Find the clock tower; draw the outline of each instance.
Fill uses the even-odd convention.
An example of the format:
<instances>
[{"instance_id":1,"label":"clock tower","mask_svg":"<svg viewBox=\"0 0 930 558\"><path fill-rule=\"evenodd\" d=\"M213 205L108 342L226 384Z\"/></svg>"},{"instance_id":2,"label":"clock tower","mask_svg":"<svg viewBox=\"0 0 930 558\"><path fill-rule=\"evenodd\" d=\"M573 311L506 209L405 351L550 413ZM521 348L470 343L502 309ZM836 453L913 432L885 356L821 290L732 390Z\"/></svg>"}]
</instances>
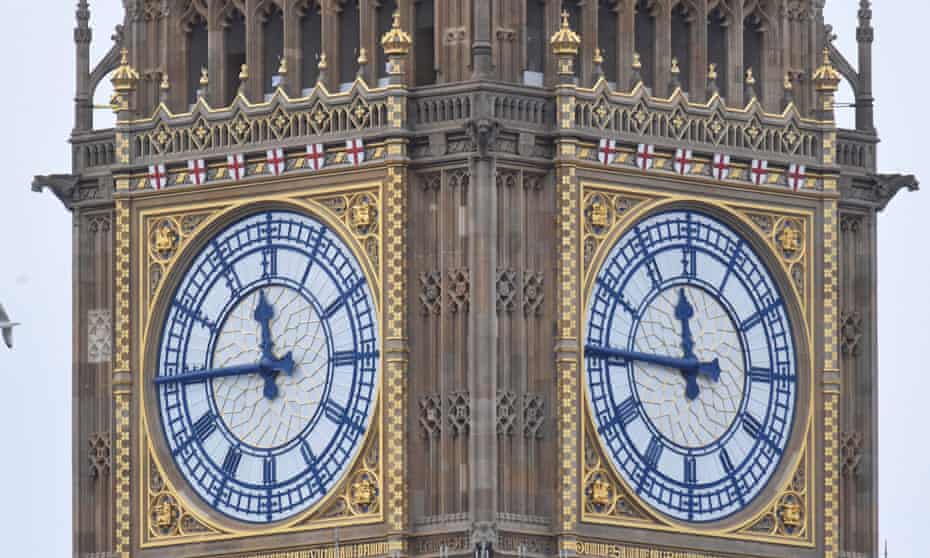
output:
<instances>
[{"instance_id":1,"label":"clock tower","mask_svg":"<svg viewBox=\"0 0 930 558\"><path fill-rule=\"evenodd\" d=\"M36 177L33 188L56 194L74 218L74 555L78 558L366 558L370 557L871 558L878 554L877 494L876 228L879 214L900 189L917 190L915 177L878 173L873 107L871 2L859 1L856 65L833 45L820 0L779 2L712 0L129 0L109 54L91 64L90 5L79 0L75 33L77 70L71 173ZM94 127L93 92L107 79L112 83L113 128ZM835 121L836 93L844 80L855 93L856 129L841 129Z\"/></svg>"}]
</instances>

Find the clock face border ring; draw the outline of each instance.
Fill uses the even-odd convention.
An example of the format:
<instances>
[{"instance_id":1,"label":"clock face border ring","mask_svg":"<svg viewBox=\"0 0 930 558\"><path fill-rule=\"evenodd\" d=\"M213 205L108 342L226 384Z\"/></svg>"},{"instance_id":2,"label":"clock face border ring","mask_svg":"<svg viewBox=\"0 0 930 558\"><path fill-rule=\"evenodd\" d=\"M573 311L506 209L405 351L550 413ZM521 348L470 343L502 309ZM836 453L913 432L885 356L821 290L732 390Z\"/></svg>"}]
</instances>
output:
<instances>
[{"instance_id":1,"label":"clock face border ring","mask_svg":"<svg viewBox=\"0 0 930 558\"><path fill-rule=\"evenodd\" d=\"M727 204L707 200L685 199L658 199L638 207L624 215L603 238L589 265L581 265L584 275L582 291L580 295L579 342L579 367L581 404L584 408L584 428L586 432L596 432L588 400L587 378L584 353L585 325L588 321L588 301L592 294L598 274L619 239L638 223L653 216L670 211L691 211L704 213L728 225L748 243L765 265L783 296L795 344L798 387L794 420L783 458L765 487L746 507L723 519L702 523L691 523L668 516L654 509L629 487L609 457L610 453L599 436L591 436L599 451L606 459L606 465L639 507L655 519L682 532L703 533L716 533L729 532L746 526L768 510L792 478L806 450L808 461L821 462L808 443L812 427L811 423L816 407L813 378L816 368L813 358L814 341L810 333L810 325L792 281L775 254L774 250L748 220ZM810 486L816 487L815 479L806 479ZM819 477L815 467L809 466L815 477Z\"/></svg>"},{"instance_id":2,"label":"clock face border ring","mask_svg":"<svg viewBox=\"0 0 930 558\"><path fill-rule=\"evenodd\" d=\"M362 437L357 450L342 475L325 496L305 510L291 517L268 523L251 523L235 519L207 505L179 471L161 429L157 391L151 384L155 374L160 346L161 329L168 314L174 293L184 278L188 267L216 235L235 222L253 215L269 211L288 211L308 216L327 228L344 243L356 260L368 284L372 286L375 318L379 333L379 351L384 354L383 317L383 295L382 274L372 266L363 249L351 235L347 226L326 212L325 208L310 201L291 199L270 199L266 200L249 200L219 209L202 224L188 244L178 252L157 293L157 297L146 315L143 340L140 346L142 367L136 381L140 396L140 420L138 430L148 442L147 447L141 444L136 445L142 451L151 451L168 485L180 500L188 513L205 523L233 533L252 534L270 534L280 532L305 521L330 502L348 481L371 441L372 433L382 429L382 397L384 377L384 363L379 364L379 375L375 387L369 427ZM133 498L147 498L147 488L142 482ZM139 510L149 510L144 502L139 505ZM145 259L140 245L138 252ZM144 417L145 429L140 421ZM147 477L147 472L142 472L143 478ZM142 515L143 524L148 524Z\"/></svg>"}]
</instances>

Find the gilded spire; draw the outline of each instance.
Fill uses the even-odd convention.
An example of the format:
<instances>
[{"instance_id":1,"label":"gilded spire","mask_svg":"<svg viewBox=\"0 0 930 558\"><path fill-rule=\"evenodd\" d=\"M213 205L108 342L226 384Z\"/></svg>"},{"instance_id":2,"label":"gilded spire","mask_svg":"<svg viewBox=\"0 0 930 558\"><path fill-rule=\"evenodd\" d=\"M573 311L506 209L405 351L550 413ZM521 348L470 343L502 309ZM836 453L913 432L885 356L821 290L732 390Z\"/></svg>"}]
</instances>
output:
<instances>
[{"instance_id":1,"label":"gilded spire","mask_svg":"<svg viewBox=\"0 0 930 558\"><path fill-rule=\"evenodd\" d=\"M318 65L317 64L319 70L323 71L328 69L328 65L327 56L324 52L320 56L319 60Z\"/></svg>"},{"instance_id":2,"label":"gilded spire","mask_svg":"<svg viewBox=\"0 0 930 558\"><path fill-rule=\"evenodd\" d=\"M209 76L207 67L201 67L201 76L199 81L199 85L203 88L206 88L209 84Z\"/></svg>"},{"instance_id":3,"label":"gilded spire","mask_svg":"<svg viewBox=\"0 0 930 558\"><path fill-rule=\"evenodd\" d=\"M277 72L278 75L283 76L287 75L288 71L287 58L282 56Z\"/></svg>"},{"instance_id":4,"label":"gilded spire","mask_svg":"<svg viewBox=\"0 0 930 558\"><path fill-rule=\"evenodd\" d=\"M561 14L561 27L550 37L550 44L553 54L558 55L565 55L572 56L577 55L581 42L580 36L571 29L568 11L563 10Z\"/></svg>"}]
</instances>

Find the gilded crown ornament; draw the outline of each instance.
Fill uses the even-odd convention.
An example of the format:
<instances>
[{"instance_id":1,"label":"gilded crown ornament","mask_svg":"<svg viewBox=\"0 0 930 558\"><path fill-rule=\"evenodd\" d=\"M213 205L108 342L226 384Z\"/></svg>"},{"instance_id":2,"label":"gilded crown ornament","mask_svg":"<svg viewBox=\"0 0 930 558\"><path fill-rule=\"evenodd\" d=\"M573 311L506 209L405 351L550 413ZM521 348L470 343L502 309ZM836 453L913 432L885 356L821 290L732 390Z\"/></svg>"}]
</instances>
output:
<instances>
[{"instance_id":1,"label":"gilded crown ornament","mask_svg":"<svg viewBox=\"0 0 930 558\"><path fill-rule=\"evenodd\" d=\"M393 15L392 28L381 37L381 45L386 55L396 55L403 56L408 54L412 43L411 36L400 27L400 11L396 10Z\"/></svg>"},{"instance_id":2,"label":"gilded crown ornament","mask_svg":"<svg viewBox=\"0 0 930 558\"><path fill-rule=\"evenodd\" d=\"M121 60L120 64L114 72L111 79L114 90L119 94L133 92L140 77L139 73L130 65L128 49L124 48L121 51Z\"/></svg>"},{"instance_id":3,"label":"gilded crown ornament","mask_svg":"<svg viewBox=\"0 0 930 558\"><path fill-rule=\"evenodd\" d=\"M581 38L570 26L568 11L563 10L561 14L561 24L560 29L553 34L550 39L553 54L558 55L565 55L572 56L577 55L581 42Z\"/></svg>"},{"instance_id":4,"label":"gilded crown ornament","mask_svg":"<svg viewBox=\"0 0 930 558\"><path fill-rule=\"evenodd\" d=\"M834 92L838 90L838 86L841 79L840 75L833 65L830 59L830 50L828 46L823 49L823 61L821 66L817 68L813 75L813 80L818 91L827 92Z\"/></svg>"}]
</instances>

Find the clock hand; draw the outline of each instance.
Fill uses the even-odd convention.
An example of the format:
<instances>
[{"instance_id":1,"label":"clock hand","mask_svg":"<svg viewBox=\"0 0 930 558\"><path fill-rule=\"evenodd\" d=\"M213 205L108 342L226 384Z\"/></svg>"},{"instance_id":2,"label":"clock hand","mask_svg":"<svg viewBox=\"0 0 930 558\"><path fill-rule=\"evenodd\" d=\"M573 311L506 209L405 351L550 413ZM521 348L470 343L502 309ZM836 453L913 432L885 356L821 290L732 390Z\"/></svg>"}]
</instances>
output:
<instances>
[{"instance_id":1,"label":"clock hand","mask_svg":"<svg viewBox=\"0 0 930 558\"><path fill-rule=\"evenodd\" d=\"M684 288L679 289L679 299L675 309L675 316L681 322L682 334L681 346L684 353L684 358L689 359L694 358L694 342L693 335L690 328L690 320L694 315L694 309L687 299ZM686 380L686 395L690 400L694 400L699 396L700 390L697 381L697 372L683 370L681 371Z\"/></svg>"},{"instance_id":2,"label":"clock hand","mask_svg":"<svg viewBox=\"0 0 930 558\"><path fill-rule=\"evenodd\" d=\"M283 358L279 359L275 357L272 350L274 345L271 336L270 322L275 316L274 309L267 300L264 290L259 290L259 302L255 310L254 317L261 327L261 339L260 346L262 353L260 361L261 369L260 373L265 382L263 393L266 398L273 401L278 395L279 391L275 381L278 373L283 372L288 375L292 375L294 366L292 352L288 352Z\"/></svg>"},{"instance_id":3,"label":"clock hand","mask_svg":"<svg viewBox=\"0 0 930 558\"><path fill-rule=\"evenodd\" d=\"M170 376L159 376L154 379L154 384L159 385L177 382L182 383L190 383L208 379L241 375L260 373L263 368L261 364L246 364L214 369L202 370Z\"/></svg>"},{"instance_id":4,"label":"clock hand","mask_svg":"<svg viewBox=\"0 0 930 558\"><path fill-rule=\"evenodd\" d=\"M708 362L702 362L694 358L678 358L632 351L602 347L597 345L589 344L585 346L586 354L611 358L620 358L627 361L636 361L654 364L680 370L684 372L692 372L696 375L701 374L714 381L719 379L720 370L718 358Z\"/></svg>"}]
</instances>

